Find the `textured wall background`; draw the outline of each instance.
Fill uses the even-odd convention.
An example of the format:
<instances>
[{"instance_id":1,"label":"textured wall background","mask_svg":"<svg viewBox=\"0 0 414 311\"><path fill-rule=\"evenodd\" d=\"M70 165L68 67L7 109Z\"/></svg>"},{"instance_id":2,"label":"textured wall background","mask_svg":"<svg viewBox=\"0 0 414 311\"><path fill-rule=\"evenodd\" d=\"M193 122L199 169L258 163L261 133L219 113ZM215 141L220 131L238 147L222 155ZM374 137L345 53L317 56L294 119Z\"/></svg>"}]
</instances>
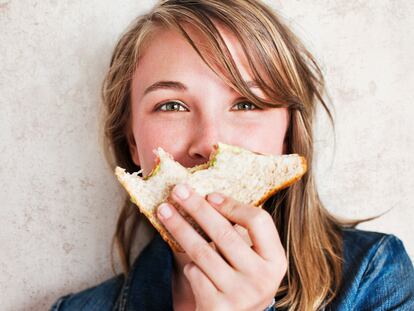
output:
<instances>
[{"instance_id":1,"label":"textured wall background","mask_svg":"<svg viewBox=\"0 0 414 311\"><path fill-rule=\"evenodd\" d=\"M93 285L112 276L109 258L110 240L123 193L106 165L99 145L98 126L99 88L117 37L133 17L151 7L155 1L123 1L122 5L109 0L71 1L8 1L0 0L0 105L0 174L1 178L0 199L0 298L2 310L46 310L58 296ZM412 88L414 84L414 35L414 2L407 0L347 0L325 1L320 0L294 1L265 1L278 9L314 53L323 68L332 100L336 122L336 149L333 151L333 135L323 114L317 127L318 182L322 199L331 210L342 216L360 218L379 214L391 208L390 212L377 220L364 224L361 228L393 233L402 239L410 255L414 259L413 219L414 159Z\"/></svg>"}]
</instances>

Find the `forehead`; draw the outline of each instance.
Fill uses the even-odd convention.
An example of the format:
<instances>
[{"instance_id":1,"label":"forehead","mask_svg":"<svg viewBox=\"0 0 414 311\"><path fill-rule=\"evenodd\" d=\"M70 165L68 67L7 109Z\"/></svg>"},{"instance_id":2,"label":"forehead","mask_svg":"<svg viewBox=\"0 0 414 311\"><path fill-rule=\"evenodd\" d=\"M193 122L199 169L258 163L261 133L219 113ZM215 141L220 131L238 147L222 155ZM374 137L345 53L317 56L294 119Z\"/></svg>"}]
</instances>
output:
<instances>
[{"instance_id":1,"label":"forehead","mask_svg":"<svg viewBox=\"0 0 414 311\"><path fill-rule=\"evenodd\" d=\"M217 21L213 22L219 32L223 40L236 64L240 64L243 68L248 67L248 62L245 54L244 54L242 46L238 39L236 35L230 31L230 29L223 24ZM195 41L197 45L202 47L205 46L202 35L193 27L191 25L187 25L183 27L190 35L193 40ZM206 54L212 54L208 52L210 51L206 51Z\"/></svg>"},{"instance_id":2,"label":"forehead","mask_svg":"<svg viewBox=\"0 0 414 311\"><path fill-rule=\"evenodd\" d=\"M201 58L196 51L186 39L181 34L174 30L170 29L157 29L152 35L143 52L138 63L134 77L134 81L138 78L141 80L155 79L155 75L166 79L168 74L175 73L184 75L189 72L203 72L204 75L216 75ZM247 59L243 52L241 45L236 36L232 33L224 26L218 23L214 23L220 33L234 61L244 80L250 80L251 74ZM182 25L204 57L209 58L211 63L215 63L214 58L211 54L211 48L206 44L206 40L192 25ZM218 68L214 69L218 72L223 71ZM212 72L207 74L207 70Z\"/></svg>"}]
</instances>

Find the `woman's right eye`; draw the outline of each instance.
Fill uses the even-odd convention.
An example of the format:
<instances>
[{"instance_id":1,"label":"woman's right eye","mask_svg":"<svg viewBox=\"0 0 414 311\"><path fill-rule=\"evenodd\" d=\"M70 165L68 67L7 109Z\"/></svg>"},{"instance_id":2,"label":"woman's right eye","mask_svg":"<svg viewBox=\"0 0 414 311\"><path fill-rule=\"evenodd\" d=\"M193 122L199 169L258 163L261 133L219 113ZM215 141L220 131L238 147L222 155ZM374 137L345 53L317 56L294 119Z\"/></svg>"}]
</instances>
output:
<instances>
[{"instance_id":1,"label":"woman's right eye","mask_svg":"<svg viewBox=\"0 0 414 311\"><path fill-rule=\"evenodd\" d=\"M167 102L160 105L156 108L156 111L186 111L187 109L181 103L173 101L169 101L171 102ZM181 110L179 108L180 106L184 108L184 110ZM179 110L177 110L177 106L178 108ZM166 107L165 108L165 109L162 108Z\"/></svg>"}]
</instances>

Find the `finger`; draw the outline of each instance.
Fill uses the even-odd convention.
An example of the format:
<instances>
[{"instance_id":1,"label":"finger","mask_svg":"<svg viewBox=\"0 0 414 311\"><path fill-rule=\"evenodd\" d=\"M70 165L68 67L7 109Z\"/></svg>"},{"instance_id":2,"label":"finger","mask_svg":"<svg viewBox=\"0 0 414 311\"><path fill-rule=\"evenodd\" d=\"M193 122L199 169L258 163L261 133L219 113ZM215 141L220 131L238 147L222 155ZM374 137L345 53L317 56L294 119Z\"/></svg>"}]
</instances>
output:
<instances>
[{"instance_id":1,"label":"finger","mask_svg":"<svg viewBox=\"0 0 414 311\"><path fill-rule=\"evenodd\" d=\"M285 256L284 250L280 240L280 238L272 218L266 211L260 208L238 202L232 198L218 193L214 193L207 196L207 200L225 217L231 221L247 229L250 238L253 244L253 250L260 256L267 261L276 261L281 255ZM214 196L223 198L222 203L214 203Z\"/></svg>"},{"instance_id":2,"label":"finger","mask_svg":"<svg viewBox=\"0 0 414 311\"><path fill-rule=\"evenodd\" d=\"M237 224L233 226L233 227L237 232L249 246L249 247L253 246L253 244L248 234L248 231L244 228ZM210 245L214 248L213 249L217 250L216 246L215 246L214 242L210 242L209 245Z\"/></svg>"},{"instance_id":3,"label":"finger","mask_svg":"<svg viewBox=\"0 0 414 311\"><path fill-rule=\"evenodd\" d=\"M212 247L207 242L183 217L172 205L163 202L157 210L158 217L167 229L174 237L191 259L208 277L214 284L218 290L228 289L234 277L234 271ZM169 215L166 214L164 208L167 208L171 211Z\"/></svg>"},{"instance_id":4,"label":"finger","mask_svg":"<svg viewBox=\"0 0 414 311\"><path fill-rule=\"evenodd\" d=\"M218 290L212 283L209 278L205 275L203 271L197 267L194 263L190 263L184 266L184 273L187 279L189 280L191 287L193 293L196 301L203 301L203 299L210 299L218 294Z\"/></svg>"},{"instance_id":5,"label":"finger","mask_svg":"<svg viewBox=\"0 0 414 311\"><path fill-rule=\"evenodd\" d=\"M247 230L241 226L237 224L233 226L233 227L243 239L249 246L249 247L253 246L253 242L251 240Z\"/></svg>"},{"instance_id":6,"label":"finger","mask_svg":"<svg viewBox=\"0 0 414 311\"><path fill-rule=\"evenodd\" d=\"M188 186L183 184L177 186L173 188L172 196L173 200L180 204L189 215L195 220L211 239L214 243L222 256L226 259L235 270L242 271L248 271L255 266L260 257L254 252L233 227L231 223L213 207L200 195ZM185 186L189 196L184 199L179 197L177 193L181 191Z\"/></svg>"}]
</instances>

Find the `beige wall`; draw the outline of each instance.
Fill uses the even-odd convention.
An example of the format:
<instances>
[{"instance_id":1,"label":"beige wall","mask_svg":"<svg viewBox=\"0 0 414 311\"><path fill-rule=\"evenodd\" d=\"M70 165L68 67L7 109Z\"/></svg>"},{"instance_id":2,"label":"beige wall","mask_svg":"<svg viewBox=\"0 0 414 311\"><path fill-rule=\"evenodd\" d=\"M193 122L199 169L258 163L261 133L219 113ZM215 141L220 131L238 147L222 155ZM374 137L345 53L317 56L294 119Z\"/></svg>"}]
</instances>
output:
<instances>
[{"instance_id":1,"label":"beige wall","mask_svg":"<svg viewBox=\"0 0 414 311\"><path fill-rule=\"evenodd\" d=\"M1 0L0 5L0 175L1 179L0 198L0 299L3 310L45 310L58 296L93 285L112 276L109 261L109 247L122 192L105 163L100 149L97 128L97 114L99 103L99 87L113 47L119 34L133 17L153 5L153 1L122 1L122 7L115 1ZM392 208L388 214L360 227L395 234L403 240L410 255L414 259L413 218L414 160L412 88L414 84L413 68L414 42L414 2L408 0L326 1L319 0L299 1L268 1L285 16L318 59L325 73L335 112L337 144L334 153L332 135L323 115L316 131L318 183L322 199L330 209L339 215L358 218L375 215Z\"/></svg>"}]
</instances>

